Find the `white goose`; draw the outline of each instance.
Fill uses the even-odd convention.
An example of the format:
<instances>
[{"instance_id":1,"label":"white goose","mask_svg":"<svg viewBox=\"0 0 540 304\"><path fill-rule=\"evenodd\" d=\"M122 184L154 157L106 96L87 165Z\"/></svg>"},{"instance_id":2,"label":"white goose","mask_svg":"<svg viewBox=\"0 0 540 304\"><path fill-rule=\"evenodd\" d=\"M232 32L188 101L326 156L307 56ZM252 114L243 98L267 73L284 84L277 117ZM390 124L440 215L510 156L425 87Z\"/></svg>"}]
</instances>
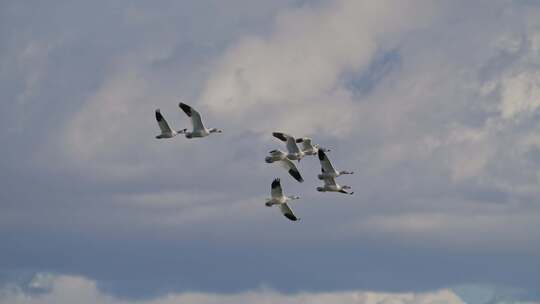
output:
<instances>
[{"instance_id":1,"label":"white goose","mask_svg":"<svg viewBox=\"0 0 540 304\"><path fill-rule=\"evenodd\" d=\"M304 181L299 171L293 162L288 159L286 153L282 151L278 150L271 150L273 151L269 151L270 155L265 158L266 163L280 162L279 163L283 168L287 170L290 175L299 182L303 182Z\"/></svg>"},{"instance_id":2,"label":"white goose","mask_svg":"<svg viewBox=\"0 0 540 304\"><path fill-rule=\"evenodd\" d=\"M286 142L287 154L287 158L291 160L296 160L300 161L304 156L305 155L303 151L298 148L295 138L287 134L279 132L272 132L273 136L279 139L284 142Z\"/></svg>"},{"instance_id":3,"label":"white goose","mask_svg":"<svg viewBox=\"0 0 540 304\"><path fill-rule=\"evenodd\" d=\"M353 192L348 192L345 190L350 189L351 189L351 187L346 185L342 186L338 185L337 183L333 177L328 177L324 178L324 185L321 187L317 187L316 190L320 192L339 192L341 193L353 195L355 193Z\"/></svg>"},{"instance_id":4,"label":"white goose","mask_svg":"<svg viewBox=\"0 0 540 304\"><path fill-rule=\"evenodd\" d=\"M312 139L307 137L302 137L304 138L300 138L296 139L296 143L300 143L302 144L302 148L301 149L304 154L309 155L317 155L317 154L319 150L323 150L324 152L328 152L331 150L320 147L321 146L317 144L312 144Z\"/></svg>"},{"instance_id":5,"label":"white goose","mask_svg":"<svg viewBox=\"0 0 540 304\"><path fill-rule=\"evenodd\" d=\"M164 118L160 111L160 109L156 109L155 112L155 116L159 127L161 131L161 134L157 135L156 138L159 139L167 138L171 138L177 135L177 134L181 134L185 132L186 130L175 131L170 128L167 122Z\"/></svg>"},{"instance_id":6,"label":"white goose","mask_svg":"<svg viewBox=\"0 0 540 304\"><path fill-rule=\"evenodd\" d=\"M271 198L266 201L265 206L270 207L274 205L278 205L282 214L290 220L295 221L299 220L299 218L295 216L293 212L286 202L290 202L288 201L299 199L299 196L284 196L282 188L280 182L280 178L275 178L271 185Z\"/></svg>"},{"instance_id":7,"label":"white goose","mask_svg":"<svg viewBox=\"0 0 540 304\"><path fill-rule=\"evenodd\" d=\"M335 170L327 156L323 150L324 149L319 149L318 152L318 158L319 158L322 170L322 173L318 175L318 179L322 180L326 178L335 178L341 175L348 174L354 174L354 172L350 171L339 171Z\"/></svg>"},{"instance_id":8,"label":"white goose","mask_svg":"<svg viewBox=\"0 0 540 304\"><path fill-rule=\"evenodd\" d=\"M186 138L194 138L205 137L213 133L222 133L223 131L219 129L214 128L208 129L204 127L200 114L190 106L181 102L179 106L184 112L187 116L191 118L192 126L193 127L192 132L184 131Z\"/></svg>"}]
</instances>

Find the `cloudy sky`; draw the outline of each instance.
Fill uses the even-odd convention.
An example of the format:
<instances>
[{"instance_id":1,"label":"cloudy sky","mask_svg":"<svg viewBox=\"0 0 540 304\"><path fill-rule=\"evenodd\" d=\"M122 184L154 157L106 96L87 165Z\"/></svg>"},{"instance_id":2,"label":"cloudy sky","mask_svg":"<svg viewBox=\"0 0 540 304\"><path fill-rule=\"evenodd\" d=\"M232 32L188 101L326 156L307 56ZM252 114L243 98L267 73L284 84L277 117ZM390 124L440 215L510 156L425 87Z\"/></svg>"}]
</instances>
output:
<instances>
[{"instance_id":1,"label":"cloudy sky","mask_svg":"<svg viewBox=\"0 0 540 304\"><path fill-rule=\"evenodd\" d=\"M283 0L33 1L3 0L0 9L0 303L127 303L158 304L197 303L488 303L540 303L540 3L532 0ZM263 163L267 152L284 145L270 135L273 130L309 137L333 151L329 154L337 168L356 171L354 175L340 177L339 182L353 186L355 196L316 192L319 163L311 156L298 165L306 181L300 185L276 166ZM176 105L182 100L202 112L207 126L223 128L225 133L200 140L155 140L158 131L153 112L158 107L176 130L189 126L189 121ZM286 193L302 196L292 207L302 220L295 224L264 205L273 178L280 177Z\"/></svg>"}]
</instances>

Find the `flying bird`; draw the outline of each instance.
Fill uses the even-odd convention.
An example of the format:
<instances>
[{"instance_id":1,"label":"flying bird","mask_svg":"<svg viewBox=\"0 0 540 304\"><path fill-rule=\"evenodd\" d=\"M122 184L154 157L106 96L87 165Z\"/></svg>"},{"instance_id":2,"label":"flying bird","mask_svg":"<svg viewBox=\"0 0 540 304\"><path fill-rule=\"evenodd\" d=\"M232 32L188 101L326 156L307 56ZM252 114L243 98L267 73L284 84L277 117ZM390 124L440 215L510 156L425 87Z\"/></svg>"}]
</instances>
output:
<instances>
[{"instance_id":1,"label":"flying bird","mask_svg":"<svg viewBox=\"0 0 540 304\"><path fill-rule=\"evenodd\" d=\"M186 132L186 129L178 131L172 130L169 126L169 125L163 116L160 111L160 109L156 109L155 112L155 116L159 127L161 131L161 134L157 135L156 138L159 139L167 138L171 138L179 134Z\"/></svg>"},{"instance_id":2,"label":"flying bird","mask_svg":"<svg viewBox=\"0 0 540 304\"><path fill-rule=\"evenodd\" d=\"M265 206L270 207L274 205L278 205L282 214L291 221L296 221L300 219L295 216L293 212L286 202L290 202L288 201L299 199L299 196L284 196L279 177L273 180L271 187L271 198L266 201Z\"/></svg>"},{"instance_id":3,"label":"flying bird","mask_svg":"<svg viewBox=\"0 0 540 304\"><path fill-rule=\"evenodd\" d=\"M304 156L305 155L303 151L299 149L295 138L287 134L279 132L272 132L273 136L279 139L284 142L286 142L287 153L286 155L288 159L292 160L296 160L300 161Z\"/></svg>"},{"instance_id":4,"label":"flying bird","mask_svg":"<svg viewBox=\"0 0 540 304\"><path fill-rule=\"evenodd\" d=\"M325 178L324 179L324 185L321 187L317 187L316 190L320 192L338 192L351 195L355 193L353 192L349 192L345 190L351 189L351 187L346 185L342 186L339 185L335 180L335 178L331 177L327 177Z\"/></svg>"},{"instance_id":5,"label":"flying bird","mask_svg":"<svg viewBox=\"0 0 540 304\"><path fill-rule=\"evenodd\" d=\"M322 171L322 173L318 175L318 179L322 180L326 178L335 178L341 175L348 174L354 174L354 172L350 171L339 171L335 170L325 152L321 149L319 149L317 153L318 153L318 157L321 165Z\"/></svg>"},{"instance_id":6,"label":"flying bird","mask_svg":"<svg viewBox=\"0 0 540 304\"><path fill-rule=\"evenodd\" d=\"M270 155L265 158L266 163L271 163L278 162L293 178L299 182L303 182L304 181L299 171L293 162L287 158L287 154L285 152L278 150L271 150L273 151L269 151Z\"/></svg>"},{"instance_id":7,"label":"flying bird","mask_svg":"<svg viewBox=\"0 0 540 304\"><path fill-rule=\"evenodd\" d=\"M181 102L179 106L186 115L191 118L192 126L192 131L190 132L186 130L184 133L186 138L196 138L205 137L213 133L222 133L223 131L219 129L214 128L208 129L204 127L200 114L190 106Z\"/></svg>"},{"instance_id":8,"label":"flying bird","mask_svg":"<svg viewBox=\"0 0 540 304\"><path fill-rule=\"evenodd\" d=\"M320 145L316 144L312 144L312 139L307 137L302 137L304 138L298 138L296 139L296 143L301 143L302 145L301 149L304 154L307 155L317 155L318 151L321 150L325 152L329 152L331 150L320 147Z\"/></svg>"}]
</instances>

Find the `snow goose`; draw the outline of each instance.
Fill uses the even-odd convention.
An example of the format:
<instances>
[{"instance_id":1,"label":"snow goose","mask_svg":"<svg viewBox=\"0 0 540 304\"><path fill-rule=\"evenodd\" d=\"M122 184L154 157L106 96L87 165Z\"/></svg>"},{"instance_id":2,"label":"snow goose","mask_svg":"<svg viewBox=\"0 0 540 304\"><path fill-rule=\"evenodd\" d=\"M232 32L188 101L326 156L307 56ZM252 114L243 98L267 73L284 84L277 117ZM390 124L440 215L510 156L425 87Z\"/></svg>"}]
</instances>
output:
<instances>
[{"instance_id":1,"label":"snow goose","mask_svg":"<svg viewBox=\"0 0 540 304\"><path fill-rule=\"evenodd\" d=\"M171 138L177 135L177 134L181 134L185 132L187 130L186 129L179 131L175 131L170 128L167 122L163 116L160 111L160 109L156 109L155 112L155 116L159 127L161 131L161 134L157 135L156 138L159 139L167 138Z\"/></svg>"},{"instance_id":2,"label":"snow goose","mask_svg":"<svg viewBox=\"0 0 540 304\"><path fill-rule=\"evenodd\" d=\"M292 221L296 221L300 219L295 216L293 212L286 202L290 202L288 201L299 199L299 196L284 196L279 177L273 180L271 187L271 198L266 201L265 205L268 207L275 205L279 206L280 210L285 217Z\"/></svg>"},{"instance_id":3,"label":"snow goose","mask_svg":"<svg viewBox=\"0 0 540 304\"><path fill-rule=\"evenodd\" d=\"M328 152L331 150L320 147L320 145L316 144L312 144L312 139L310 138L304 137L302 138L298 138L296 139L296 143L301 143L302 145L302 149L301 147L302 152L306 155L317 155L317 154L319 150L323 150L324 152Z\"/></svg>"},{"instance_id":4,"label":"snow goose","mask_svg":"<svg viewBox=\"0 0 540 304\"><path fill-rule=\"evenodd\" d=\"M286 146L288 154L287 153L287 158L291 160L296 160L300 161L304 156L304 152L298 148L295 138L287 134L280 132L272 132L273 136L279 139L284 142L286 142Z\"/></svg>"},{"instance_id":5,"label":"snow goose","mask_svg":"<svg viewBox=\"0 0 540 304\"><path fill-rule=\"evenodd\" d=\"M192 126L193 128L191 132L185 131L185 138L194 138L205 137L213 133L222 133L223 131L219 129L214 128L208 129L204 127L200 114L190 106L181 102L179 106L187 116L191 118Z\"/></svg>"},{"instance_id":6,"label":"snow goose","mask_svg":"<svg viewBox=\"0 0 540 304\"><path fill-rule=\"evenodd\" d=\"M353 192L347 192L346 190L352 188L349 186L341 186L337 183L333 177L328 177L324 178L324 185L321 187L317 187L316 190L320 192L338 192L351 195L355 193Z\"/></svg>"},{"instance_id":7,"label":"snow goose","mask_svg":"<svg viewBox=\"0 0 540 304\"><path fill-rule=\"evenodd\" d=\"M354 172L350 171L338 171L334 169L330 161L325 152L321 149L319 149L318 152L318 158L319 158L322 170L322 173L318 175L318 179L322 180L326 178L335 178L341 175L346 174L354 174Z\"/></svg>"},{"instance_id":8,"label":"snow goose","mask_svg":"<svg viewBox=\"0 0 540 304\"><path fill-rule=\"evenodd\" d=\"M268 163L279 162L279 163L283 168L287 170L290 175L296 180L299 182L303 182L304 181L299 171L293 162L288 159L286 153L282 151L278 150L271 150L273 151L269 151L270 155L265 158L266 163Z\"/></svg>"}]
</instances>

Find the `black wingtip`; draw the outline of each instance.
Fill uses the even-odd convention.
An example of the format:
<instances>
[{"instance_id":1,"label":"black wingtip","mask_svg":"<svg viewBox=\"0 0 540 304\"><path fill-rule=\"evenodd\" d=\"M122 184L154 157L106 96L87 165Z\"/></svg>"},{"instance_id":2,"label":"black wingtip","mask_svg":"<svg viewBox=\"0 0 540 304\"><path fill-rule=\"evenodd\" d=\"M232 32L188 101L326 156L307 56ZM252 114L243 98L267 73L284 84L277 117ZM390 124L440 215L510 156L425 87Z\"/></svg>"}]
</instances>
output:
<instances>
[{"instance_id":1,"label":"black wingtip","mask_svg":"<svg viewBox=\"0 0 540 304\"><path fill-rule=\"evenodd\" d=\"M296 221L299 220L297 217L292 214L287 213L283 215L288 218L288 219L292 221Z\"/></svg>"},{"instance_id":2,"label":"black wingtip","mask_svg":"<svg viewBox=\"0 0 540 304\"><path fill-rule=\"evenodd\" d=\"M156 109L155 113L156 119L158 122L163 120L163 118L162 114L161 114L159 109Z\"/></svg>"},{"instance_id":3,"label":"black wingtip","mask_svg":"<svg viewBox=\"0 0 540 304\"><path fill-rule=\"evenodd\" d=\"M324 160L325 156L326 158L325 152L321 149L319 149L318 152L318 157L320 161Z\"/></svg>"},{"instance_id":4,"label":"black wingtip","mask_svg":"<svg viewBox=\"0 0 540 304\"><path fill-rule=\"evenodd\" d=\"M277 132L273 132L272 135L277 138L281 140L282 141L286 142L287 140L287 139L284 134L285 133Z\"/></svg>"},{"instance_id":5,"label":"black wingtip","mask_svg":"<svg viewBox=\"0 0 540 304\"><path fill-rule=\"evenodd\" d=\"M294 177L298 182L302 182L304 181L302 177L299 172L300 171L296 171L292 169L291 169L288 171L290 175Z\"/></svg>"},{"instance_id":6,"label":"black wingtip","mask_svg":"<svg viewBox=\"0 0 540 304\"><path fill-rule=\"evenodd\" d=\"M192 116L192 108L188 105L181 102L180 101L179 106L186 114L187 115L190 117Z\"/></svg>"},{"instance_id":7,"label":"black wingtip","mask_svg":"<svg viewBox=\"0 0 540 304\"><path fill-rule=\"evenodd\" d=\"M304 140L304 138L298 138L294 141L297 143L302 143Z\"/></svg>"},{"instance_id":8,"label":"black wingtip","mask_svg":"<svg viewBox=\"0 0 540 304\"><path fill-rule=\"evenodd\" d=\"M277 178L275 179L274 179L271 185L272 190L273 189L276 188L280 186L280 180L281 179Z\"/></svg>"}]
</instances>

